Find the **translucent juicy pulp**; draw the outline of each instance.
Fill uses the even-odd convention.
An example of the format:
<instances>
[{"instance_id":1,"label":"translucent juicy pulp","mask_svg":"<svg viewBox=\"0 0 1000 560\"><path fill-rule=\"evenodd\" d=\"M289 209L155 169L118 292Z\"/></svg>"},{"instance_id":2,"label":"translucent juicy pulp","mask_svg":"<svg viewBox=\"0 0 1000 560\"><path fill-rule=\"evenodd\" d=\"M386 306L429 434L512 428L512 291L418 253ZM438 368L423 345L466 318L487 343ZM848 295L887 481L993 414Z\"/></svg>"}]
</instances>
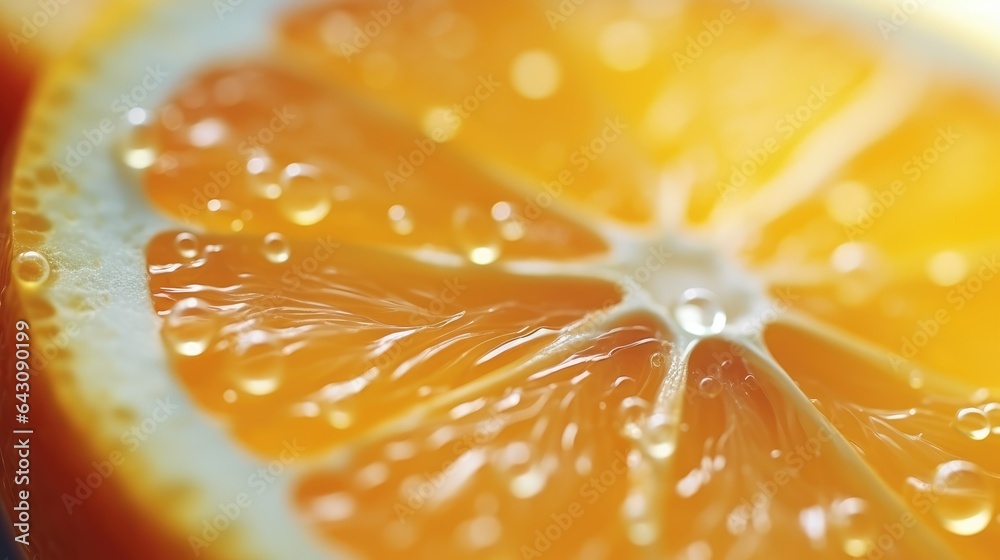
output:
<instances>
[{"instance_id":1,"label":"translucent juicy pulp","mask_svg":"<svg viewBox=\"0 0 1000 560\"><path fill-rule=\"evenodd\" d=\"M546 208L544 212L515 187L459 159L451 148L430 140L418 131L384 118L363 103L317 81L271 65L258 63L213 71L194 77L156 117L137 131L133 150L155 149L158 157L145 176L149 195L162 211L215 232L280 232L290 237L315 237L323 234L375 246L428 247L457 254L484 264L502 256L559 259L604 251L604 242L584 228Z\"/></svg>"},{"instance_id":2,"label":"translucent juicy pulp","mask_svg":"<svg viewBox=\"0 0 1000 560\"><path fill-rule=\"evenodd\" d=\"M561 557L638 557L643 548L633 542L652 520L653 510L636 520L620 514L631 492L651 483L637 466L646 461L636 444L619 431L625 423L642 421L628 402L653 402L668 365L664 358L663 330L653 321L639 317L606 326L609 330L530 375L524 374L476 395L451 410L434 412L415 423L361 447L344 465L315 471L299 487L295 496L307 521L339 543L369 557L453 558L474 555L490 558L508 558L543 553ZM563 538L540 537L550 524L563 523ZM642 545L654 544L643 537Z\"/></svg>"},{"instance_id":3,"label":"translucent juicy pulp","mask_svg":"<svg viewBox=\"0 0 1000 560\"><path fill-rule=\"evenodd\" d=\"M437 402L448 402L495 370L513 367L552 343L564 329L619 301L617 287L603 282L573 278L513 276L471 265L449 268L410 262L399 256L327 241L284 240L284 262L273 262L275 254L262 236L221 237L200 236L198 249L179 254L178 239L188 239L182 231L160 234L149 247L150 284L156 309L165 318L164 341L176 354L174 363L181 380L204 406L228 418L238 437L253 448L279 450L286 439L297 437L316 454L356 437L389 418L423 413Z\"/></svg>"},{"instance_id":4,"label":"translucent juicy pulp","mask_svg":"<svg viewBox=\"0 0 1000 560\"><path fill-rule=\"evenodd\" d=\"M924 93L924 104L895 129L822 184L814 197L767 226L748 253L765 268L770 268L778 289L791 288L801 297L800 307L878 344L894 355L893 368L902 371L931 367L968 382L994 388L998 384L985 365L993 359L994 342L1000 335L1000 321L995 312L1000 304L1000 229L994 214L1000 202L1000 172L992 162L1000 134L1000 106L986 96L941 86Z\"/></svg>"},{"instance_id":5,"label":"translucent juicy pulp","mask_svg":"<svg viewBox=\"0 0 1000 560\"><path fill-rule=\"evenodd\" d=\"M865 349L853 353L840 351L838 360L818 363L807 356L828 355L837 350L836 345L814 334L788 325L776 324L767 333L768 347L805 393L864 459L905 502L928 529L937 531L957 549L970 556L1000 541L1000 526L995 522L1000 492L1000 440L988 437L1000 415L1000 407L988 401L988 395L932 376L912 376L909 372L887 375L891 360ZM950 482L940 478L960 462L967 480Z\"/></svg>"},{"instance_id":6,"label":"translucent juicy pulp","mask_svg":"<svg viewBox=\"0 0 1000 560\"><path fill-rule=\"evenodd\" d=\"M702 344L691 355L677 454L665 479L669 487L663 507L663 529L679 556L702 557L706 551L721 558L756 558L762 550L779 550L786 557L810 557L821 551L830 557L867 557L872 552L886 558L936 558L921 537L913 535L880 551L879 532L899 518L901 511L891 495L882 494L873 477L867 477L858 458L839 436L840 424L824 425L811 416L803 396L778 382L784 374L754 364L749 350L719 341ZM912 531L921 532L928 530L919 526Z\"/></svg>"},{"instance_id":7,"label":"translucent juicy pulp","mask_svg":"<svg viewBox=\"0 0 1000 560\"><path fill-rule=\"evenodd\" d=\"M624 219L645 220L651 218L650 194L659 172L637 153L630 135L624 133L634 127L617 108L594 96L586 78L587 60L578 60L546 21L542 6L524 1L459 7L448 1L436 1L406 4L387 26L373 23L372 2L351 2L314 6L290 16L283 31L285 39L308 60L318 61L323 73L419 125L428 138L444 137L484 161L528 180L537 189L545 181L556 198L568 193L568 199L589 201L592 206ZM373 41L355 37L355 30L366 25L379 26L379 37ZM544 207L550 205L542 199L535 202Z\"/></svg>"}]
</instances>

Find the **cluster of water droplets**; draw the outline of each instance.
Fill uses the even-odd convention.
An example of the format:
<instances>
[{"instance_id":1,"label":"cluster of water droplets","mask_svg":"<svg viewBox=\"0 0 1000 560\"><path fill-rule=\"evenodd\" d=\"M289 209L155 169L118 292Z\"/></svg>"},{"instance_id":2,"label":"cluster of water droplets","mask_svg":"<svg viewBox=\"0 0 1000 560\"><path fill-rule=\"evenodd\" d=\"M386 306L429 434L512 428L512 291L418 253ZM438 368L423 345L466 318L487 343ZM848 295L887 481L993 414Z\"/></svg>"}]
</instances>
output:
<instances>
[{"instance_id":1,"label":"cluster of water droplets","mask_svg":"<svg viewBox=\"0 0 1000 560\"><path fill-rule=\"evenodd\" d=\"M357 194L355 189L318 166L302 162L279 164L263 149L256 149L245 163L245 184L249 194L272 205L280 215L294 225L312 226L328 218L337 203L348 200ZM488 209L466 204L457 206L452 213L451 225L454 239L464 257L473 264L484 265L493 263L500 257L504 243L521 240L525 234L525 223L516 213L513 204L499 200ZM127 168L142 171L152 168L158 171L168 171L172 160L170 154L161 154L155 144L149 113L141 109L134 109L128 113L131 129L120 151L120 159ZM404 204L388 204L386 211L388 227L397 235L403 237L413 235L419 225L419 212ZM226 134L225 125L215 118L191 125L191 144L208 147L220 141ZM254 214L248 209L241 210L230 201L212 197L206 203L207 210L219 214L230 213L234 215L231 223L233 231L241 231Z\"/></svg>"},{"instance_id":2,"label":"cluster of water droplets","mask_svg":"<svg viewBox=\"0 0 1000 560\"><path fill-rule=\"evenodd\" d=\"M469 204L458 205L453 211L451 220L452 236L463 256L471 263L481 265L491 264L501 256L505 242L513 242L522 239L525 233L525 226L523 220L519 219L510 203L503 201L498 201L488 211ZM407 236L413 234L418 224L418 212L402 204L394 204L388 208L387 215L390 227L398 236Z\"/></svg>"},{"instance_id":3,"label":"cluster of water droplets","mask_svg":"<svg viewBox=\"0 0 1000 560\"><path fill-rule=\"evenodd\" d=\"M965 461L955 460L940 464L936 469L931 480L926 482L915 479L909 480L913 495L909 498L917 510L927 509L944 528L957 535L967 536L979 533L992 521L995 497L991 492L987 475L975 465ZM835 500L826 506L808 508L800 512L799 521L804 533L820 546L828 536L835 537L845 555L855 558L883 557L912 527L914 522L903 519L888 524L877 518L866 501L858 496Z\"/></svg>"},{"instance_id":4,"label":"cluster of water droplets","mask_svg":"<svg viewBox=\"0 0 1000 560\"><path fill-rule=\"evenodd\" d=\"M244 168L234 173L229 167L220 168L217 174L226 175L225 185L217 185L219 191L238 176L245 175L248 193L263 200L273 201L274 208L291 223L302 226L315 225L328 216L335 202L350 198L351 188L327 177L319 168L304 162L291 162L284 166L277 164L263 148L256 148L243 164ZM133 108L126 115L129 128L119 147L119 160L124 167L136 171L149 171L155 173L172 173L179 163L173 154L163 151L156 138L157 118L166 131L173 133L185 130L187 141L192 147L209 148L228 140L232 132L222 120L209 117L193 123L185 123L180 110L170 104L155 115L141 108ZM237 216L232 220L232 231L241 231L247 218L231 201L220 198L210 198L206 203L207 210L216 213L233 213ZM208 196L216 194L205 189Z\"/></svg>"},{"instance_id":5,"label":"cluster of water droplets","mask_svg":"<svg viewBox=\"0 0 1000 560\"><path fill-rule=\"evenodd\" d=\"M225 368L235 390L226 392L224 399L229 402L235 401L239 394L258 396L269 394L277 390L284 375L283 346L275 333L258 328L249 323L231 325L225 311L195 295L178 299L164 316L161 334L169 350L181 357L192 358L215 352L223 352ZM211 246L207 246L195 233L181 231L173 239L173 246L178 262L190 264L210 257ZM259 245L260 254L270 263L278 264L285 263L291 255L291 244L281 233L271 233L264 236Z\"/></svg>"},{"instance_id":6,"label":"cluster of water droplets","mask_svg":"<svg viewBox=\"0 0 1000 560\"><path fill-rule=\"evenodd\" d=\"M947 530L957 535L966 536L979 534L992 524L999 522L995 516L1000 485L1000 479L974 462L951 456L943 459L921 476L910 476L904 482L910 505L920 513L929 513ZM872 437L891 441L896 436L904 436L913 444L934 444L922 433L913 436L906 430L897 430L889 427L888 422L917 420L951 428L970 440L980 442L1000 433L1000 404L992 401L980 405L962 407L952 414L931 408L917 408L889 414L864 409L866 416L878 418L881 422L867 426L879 425L892 434L884 434L869 427ZM985 400L980 396L973 396L974 403ZM928 451L941 451L935 446Z\"/></svg>"},{"instance_id":7,"label":"cluster of water droplets","mask_svg":"<svg viewBox=\"0 0 1000 560\"><path fill-rule=\"evenodd\" d=\"M989 475L975 464L960 460L951 460L937 465L928 481L911 478L907 481L909 488L909 502L916 511L930 514L947 530L957 535L968 536L980 533L994 521L996 493ZM833 537L847 556L855 558L881 557L896 546L896 542L910 530L917 521L904 518L888 524L873 514L870 504L858 496L835 500L826 506L815 506L802 510L799 515L799 523L804 533L818 546L822 546L828 537Z\"/></svg>"},{"instance_id":8,"label":"cluster of water droplets","mask_svg":"<svg viewBox=\"0 0 1000 560\"><path fill-rule=\"evenodd\" d=\"M645 455L655 460L665 460L673 456L676 449L676 442L679 426L677 419L667 411L638 396L625 397L620 403L617 418L618 428L623 437L635 442ZM669 356L662 352L654 352L650 358L651 370L656 373L669 366Z\"/></svg>"},{"instance_id":9,"label":"cluster of water droplets","mask_svg":"<svg viewBox=\"0 0 1000 560\"><path fill-rule=\"evenodd\" d=\"M972 440L982 441L991 435L1000 435L1000 403L992 402L976 407L968 407L960 409L956 414L952 423L956 430Z\"/></svg>"},{"instance_id":10,"label":"cluster of water droplets","mask_svg":"<svg viewBox=\"0 0 1000 560\"><path fill-rule=\"evenodd\" d=\"M119 149L119 157L122 163L126 168L137 171L142 171L150 168L155 164L159 155L154 136L150 114L144 109L136 107L129 110L125 116L129 127L127 136L123 139Z\"/></svg>"}]
</instances>

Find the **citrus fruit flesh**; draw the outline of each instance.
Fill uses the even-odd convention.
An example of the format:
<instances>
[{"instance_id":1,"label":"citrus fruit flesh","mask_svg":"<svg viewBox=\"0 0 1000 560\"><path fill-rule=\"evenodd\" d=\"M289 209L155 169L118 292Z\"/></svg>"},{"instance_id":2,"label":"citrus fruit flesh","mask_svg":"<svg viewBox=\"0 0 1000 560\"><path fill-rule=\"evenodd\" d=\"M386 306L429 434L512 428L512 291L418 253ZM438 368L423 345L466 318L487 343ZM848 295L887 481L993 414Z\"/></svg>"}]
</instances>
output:
<instances>
[{"instance_id":1,"label":"citrus fruit flesh","mask_svg":"<svg viewBox=\"0 0 1000 560\"><path fill-rule=\"evenodd\" d=\"M988 156L1000 143L996 93L892 48L874 45L804 11L726 2L635 6L593 1L554 16L534 2L497 5L330 3L289 10L268 27L277 44L237 62L205 60L171 82L157 103L121 115L129 126L111 151L129 193L161 215L136 233L143 258L122 257L125 269L141 263L145 317L139 322L172 376L167 380L193 404L184 416L250 457L225 455L233 471L282 459L292 441L303 454L272 493L280 527L322 547L348 557L486 558L987 558L1000 539L997 517L1000 413L990 345L1000 333L994 284L999 176ZM14 274L28 316L53 316L59 289L94 263L47 245L48 230L61 227L23 199L14 219ZM221 557L248 557L251 527L275 518L249 509L236 542L191 551ZM200 530L188 518L167 523L179 534ZM58 189L79 180L35 173Z\"/></svg>"}]
</instances>

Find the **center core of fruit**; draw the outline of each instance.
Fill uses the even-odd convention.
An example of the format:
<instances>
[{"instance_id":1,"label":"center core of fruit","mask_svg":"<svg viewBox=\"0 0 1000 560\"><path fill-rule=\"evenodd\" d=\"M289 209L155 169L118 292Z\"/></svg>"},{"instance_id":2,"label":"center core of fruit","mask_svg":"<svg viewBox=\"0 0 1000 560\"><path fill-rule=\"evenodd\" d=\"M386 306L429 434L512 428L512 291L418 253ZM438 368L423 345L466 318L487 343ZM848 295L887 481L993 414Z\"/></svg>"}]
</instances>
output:
<instances>
[{"instance_id":1,"label":"center core of fruit","mask_svg":"<svg viewBox=\"0 0 1000 560\"><path fill-rule=\"evenodd\" d=\"M758 332L771 306L763 282L736 264L737 260L725 258L723 251L706 241L692 237L671 234L641 244L630 259L630 270L623 270L625 291L640 289L665 308L682 333L690 337L705 337L731 331L747 334Z\"/></svg>"}]
</instances>

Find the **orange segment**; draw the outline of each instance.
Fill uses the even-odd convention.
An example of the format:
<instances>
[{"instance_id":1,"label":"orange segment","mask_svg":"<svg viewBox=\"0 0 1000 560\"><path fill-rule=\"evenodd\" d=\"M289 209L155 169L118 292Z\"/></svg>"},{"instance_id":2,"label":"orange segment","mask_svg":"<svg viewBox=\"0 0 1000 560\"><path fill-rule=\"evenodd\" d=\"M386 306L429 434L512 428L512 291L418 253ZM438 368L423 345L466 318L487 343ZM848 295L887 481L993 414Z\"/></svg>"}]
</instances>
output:
<instances>
[{"instance_id":1,"label":"orange segment","mask_svg":"<svg viewBox=\"0 0 1000 560\"><path fill-rule=\"evenodd\" d=\"M893 364L877 352L841 338L826 336L803 323L776 323L767 333L768 347L806 394L892 490L905 500L918 520L929 530L934 530L969 557L1000 538L1000 527L995 523L996 497L1000 491L1000 442L988 436L1000 410L985 400L988 395L927 371L913 377L907 373L887 375ZM810 355L838 356L820 364L804 359Z\"/></svg>"},{"instance_id":2,"label":"orange segment","mask_svg":"<svg viewBox=\"0 0 1000 560\"><path fill-rule=\"evenodd\" d=\"M573 278L516 276L472 265L451 268L428 265L373 250L337 244L328 237L310 241L247 236L226 238L175 232L160 235L149 245L150 288L157 311L163 318L163 340L174 355L179 378L203 405L226 418L240 439L256 450L280 449L285 438L296 437L315 453L360 436L389 419L424 414L437 403L486 380L489 373L517 365L553 343L563 330L618 301L617 287L602 281Z\"/></svg>"},{"instance_id":3,"label":"orange segment","mask_svg":"<svg viewBox=\"0 0 1000 560\"><path fill-rule=\"evenodd\" d=\"M305 520L333 541L370 557L458 558L478 555L488 558L542 557L640 558L660 548L649 536L655 504L646 489L653 481L644 478L637 467L644 461L639 443L628 438L651 410L668 364L663 354L665 330L653 318L634 316L606 325L608 332L553 363L461 401L457 406L422 417L420 422L361 445L343 465L313 473L301 482L295 494Z\"/></svg>"},{"instance_id":4,"label":"orange segment","mask_svg":"<svg viewBox=\"0 0 1000 560\"><path fill-rule=\"evenodd\" d=\"M326 3L290 12L281 32L292 55L316 65L317 73L337 80L366 98L379 101L420 128L424 136L434 141L446 141L489 165L519 176L537 190L531 202L543 211L552 206L552 198L587 201L591 207L625 220L647 220L651 217L649 202L657 171L638 155L629 134L638 123L627 120L620 107L613 107L593 95L584 76L592 60L581 58L547 22L542 4L519 0L501 5L457 6L448 2L398 3L392 13L366 2Z\"/></svg>"},{"instance_id":5,"label":"orange segment","mask_svg":"<svg viewBox=\"0 0 1000 560\"><path fill-rule=\"evenodd\" d=\"M796 306L841 328L850 327L854 333L880 345L892 371L908 374L926 369L946 372L955 379L992 388L998 384L982 370L982 364L992 359L991 343L1000 337L1000 325L993 310L1000 304L1000 287L982 279L993 276L991 257L980 257L969 262L974 268L971 276L954 286L944 287L931 283L923 270L913 271L909 278L875 278L881 272L853 271L836 280L813 287L796 287ZM838 307L830 306L835 301L848 302Z\"/></svg>"},{"instance_id":6,"label":"orange segment","mask_svg":"<svg viewBox=\"0 0 1000 560\"><path fill-rule=\"evenodd\" d=\"M720 341L708 341L696 347L690 359L678 452L667 478L672 483L664 509L664 529L679 553L695 554L706 550L721 557L751 557L754 550L781 550L784 557L808 557L822 550L833 557L938 558L943 546L928 535L927 527L908 528L908 538L884 548L879 540L884 524L892 524L905 510L895 497L881 489L876 479L865 474L860 460L840 434L841 425L823 423L782 372L771 368L747 349Z\"/></svg>"},{"instance_id":7,"label":"orange segment","mask_svg":"<svg viewBox=\"0 0 1000 560\"><path fill-rule=\"evenodd\" d=\"M558 212L538 208L526 194L458 158L452 149L383 117L360 101L306 77L266 64L257 63L211 71L193 77L147 125L141 125L126 152L126 163L141 168L151 166L146 176L148 194L164 212L217 232L282 232L290 237L328 235L367 244L448 250L485 265L501 256L563 258L604 251L605 243L588 230Z\"/></svg>"},{"instance_id":8,"label":"orange segment","mask_svg":"<svg viewBox=\"0 0 1000 560\"><path fill-rule=\"evenodd\" d=\"M990 359L992 344L1000 335L1000 322L991 311L1000 305L1000 290L994 281L1000 274L1000 231L993 213L1000 201L1000 174L991 163L993 147L999 142L1000 113L995 102L984 94L958 90L953 86L937 86L925 95L922 107L824 183L814 196L763 228L759 241L750 251L752 260L759 261L778 286L797 291L802 309L881 345L893 356L893 368L908 371L926 366L974 383L997 385L982 373L982 364Z\"/></svg>"}]
</instances>

